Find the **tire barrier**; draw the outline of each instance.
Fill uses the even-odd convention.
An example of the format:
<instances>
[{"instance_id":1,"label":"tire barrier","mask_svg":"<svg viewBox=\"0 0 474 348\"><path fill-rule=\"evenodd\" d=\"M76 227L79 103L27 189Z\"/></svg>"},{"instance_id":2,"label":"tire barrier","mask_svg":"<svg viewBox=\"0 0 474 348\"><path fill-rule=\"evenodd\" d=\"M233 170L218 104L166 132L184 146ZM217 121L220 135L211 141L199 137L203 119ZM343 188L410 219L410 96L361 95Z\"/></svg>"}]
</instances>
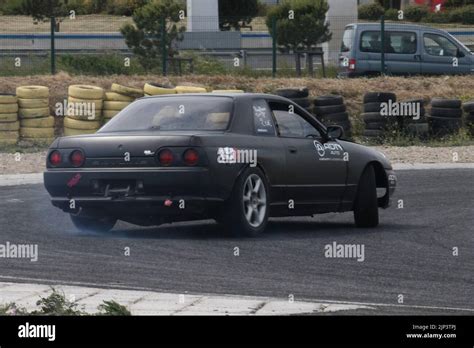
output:
<instances>
[{"instance_id":1,"label":"tire barrier","mask_svg":"<svg viewBox=\"0 0 474 348\"><path fill-rule=\"evenodd\" d=\"M5 145L14 145L18 142L19 136L18 107L17 96L10 94L0 94L0 146Z\"/></svg>"},{"instance_id":2,"label":"tire barrier","mask_svg":"<svg viewBox=\"0 0 474 348\"><path fill-rule=\"evenodd\" d=\"M276 95L286 98L292 101L303 108L312 113L311 103L312 104L309 98L309 92L308 88L304 87L297 87L295 88L287 88L277 89L275 92Z\"/></svg>"},{"instance_id":3,"label":"tire barrier","mask_svg":"<svg viewBox=\"0 0 474 348\"><path fill-rule=\"evenodd\" d=\"M54 132L55 118L50 115L49 98L49 88L45 86L21 86L16 89L16 93L18 98L18 103L19 107L18 112L20 128L19 132L21 140L36 143L51 143L54 139Z\"/></svg>"},{"instance_id":4,"label":"tire barrier","mask_svg":"<svg viewBox=\"0 0 474 348\"><path fill-rule=\"evenodd\" d=\"M383 104L388 103L396 103L397 99L395 94L390 92L369 92L364 95L363 100L363 111L362 117L365 125L365 129L363 135L367 138L377 140L382 139L385 135L386 130L393 126L395 120L400 120L400 118L389 117L382 114Z\"/></svg>"},{"instance_id":5,"label":"tire barrier","mask_svg":"<svg viewBox=\"0 0 474 348\"><path fill-rule=\"evenodd\" d=\"M101 126L103 113L105 92L102 87L87 85L71 85L68 89L68 111L67 115L64 119L64 136L74 135L87 134L91 132L95 133Z\"/></svg>"},{"instance_id":6,"label":"tire barrier","mask_svg":"<svg viewBox=\"0 0 474 348\"><path fill-rule=\"evenodd\" d=\"M471 136L474 136L474 101L470 101L464 104L463 105L463 109L467 114L466 118L465 119L465 124L468 129L469 133L470 131Z\"/></svg>"},{"instance_id":7,"label":"tire barrier","mask_svg":"<svg viewBox=\"0 0 474 348\"><path fill-rule=\"evenodd\" d=\"M121 85L114 83L113 83L111 87L111 91L119 94L134 98L140 98L144 96L144 93L142 89L135 88Z\"/></svg>"},{"instance_id":8,"label":"tire barrier","mask_svg":"<svg viewBox=\"0 0 474 348\"><path fill-rule=\"evenodd\" d=\"M122 110L134 101L136 98L143 97L144 94L142 90L135 88L123 86L116 84L112 84L111 88L112 92L106 92L103 107L103 124L107 123L114 117ZM147 90L151 91L148 86ZM144 85L147 86L148 84Z\"/></svg>"},{"instance_id":9,"label":"tire barrier","mask_svg":"<svg viewBox=\"0 0 474 348\"><path fill-rule=\"evenodd\" d=\"M346 108L343 97L339 95L323 95L315 98L314 103L314 107L313 111L317 118L327 126L332 125L339 125L344 129L344 133L346 138L350 138L352 135L352 128L351 123L349 119L349 115Z\"/></svg>"},{"instance_id":10,"label":"tire barrier","mask_svg":"<svg viewBox=\"0 0 474 348\"><path fill-rule=\"evenodd\" d=\"M433 98L431 102L431 112L429 116L427 116L428 119L430 135L435 138L457 133L462 126L462 117L463 113L461 100L451 99Z\"/></svg>"},{"instance_id":11,"label":"tire barrier","mask_svg":"<svg viewBox=\"0 0 474 348\"><path fill-rule=\"evenodd\" d=\"M241 94L246 92L243 90L233 89L229 89L227 90L213 90L212 93L221 94L231 94L235 93L236 94Z\"/></svg>"},{"instance_id":12,"label":"tire barrier","mask_svg":"<svg viewBox=\"0 0 474 348\"><path fill-rule=\"evenodd\" d=\"M177 92L175 88L171 86L164 85L155 83L145 83L144 88L145 96L166 95L173 94L177 94Z\"/></svg>"},{"instance_id":13,"label":"tire barrier","mask_svg":"<svg viewBox=\"0 0 474 348\"><path fill-rule=\"evenodd\" d=\"M426 115L425 103L423 99L411 99L400 102L401 104L405 103L406 105L410 104L415 107L415 110L419 111L419 117L403 117L402 122L402 128L405 134L409 136L414 137L420 139L427 139L429 135L429 126L427 122Z\"/></svg>"},{"instance_id":14,"label":"tire barrier","mask_svg":"<svg viewBox=\"0 0 474 348\"><path fill-rule=\"evenodd\" d=\"M175 89L176 93L179 94L202 93L207 93L207 89L203 87L189 86L176 86Z\"/></svg>"}]
</instances>

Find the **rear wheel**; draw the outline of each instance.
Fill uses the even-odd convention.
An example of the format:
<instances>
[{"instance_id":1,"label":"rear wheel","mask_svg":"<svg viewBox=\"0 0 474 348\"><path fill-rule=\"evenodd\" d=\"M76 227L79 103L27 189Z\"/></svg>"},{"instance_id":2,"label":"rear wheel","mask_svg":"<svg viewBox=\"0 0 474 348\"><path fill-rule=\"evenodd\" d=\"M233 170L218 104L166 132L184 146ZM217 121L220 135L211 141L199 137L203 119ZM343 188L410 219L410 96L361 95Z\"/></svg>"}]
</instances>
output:
<instances>
[{"instance_id":1,"label":"rear wheel","mask_svg":"<svg viewBox=\"0 0 474 348\"><path fill-rule=\"evenodd\" d=\"M70 217L73 223L76 228L83 232L107 232L111 230L115 226L117 219L109 217L103 217L82 215L76 215L70 214Z\"/></svg>"},{"instance_id":2,"label":"rear wheel","mask_svg":"<svg viewBox=\"0 0 474 348\"><path fill-rule=\"evenodd\" d=\"M356 226L362 228L367 228L376 227L379 223L378 207L375 174L373 166L368 166L364 171L360 179L356 198L354 206L354 217Z\"/></svg>"},{"instance_id":3,"label":"rear wheel","mask_svg":"<svg viewBox=\"0 0 474 348\"><path fill-rule=\"evenodd\" d=\"M226 225L235 236L242 236L255 237L262 233L267 225L269 212L269 203L268 186L264 174L257 168L248 168L239 178L236 183L232 194L225 209L217 220Z\"/></svg>"}]
</instances>

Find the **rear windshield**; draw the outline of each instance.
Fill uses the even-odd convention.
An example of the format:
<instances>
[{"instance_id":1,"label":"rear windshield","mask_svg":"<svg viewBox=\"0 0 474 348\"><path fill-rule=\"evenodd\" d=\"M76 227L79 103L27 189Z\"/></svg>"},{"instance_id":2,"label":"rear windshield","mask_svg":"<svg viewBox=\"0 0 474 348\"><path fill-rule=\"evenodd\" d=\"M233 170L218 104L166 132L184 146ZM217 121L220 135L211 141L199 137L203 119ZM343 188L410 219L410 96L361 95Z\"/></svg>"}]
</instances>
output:
<instances>
[{"instance_id":1,"label":"rear windshield","mask_svg":"<svg viewBox=\"0 0 474 348\"><path fill-rule=\"evenodd\" d=\"M347 27L345 30L341 47L341 52L350 52L352 49L352 44L354 28L352 27Z\"/></svg>"},{"instance_id":2,"label":"rear windshield","mask_svg":"<svg viewBox=\"0 0 474 348\"><path fill-rule=\"evenodd\" d=\"M222 97L184 97L154 98L142 99L131 104L118 114L102 128L99 132L118 132L152 130L162 131L191 130L209 130L219 131L227 129L231 117L233 102L232 98Z\"/></svg>"}]
</instances>

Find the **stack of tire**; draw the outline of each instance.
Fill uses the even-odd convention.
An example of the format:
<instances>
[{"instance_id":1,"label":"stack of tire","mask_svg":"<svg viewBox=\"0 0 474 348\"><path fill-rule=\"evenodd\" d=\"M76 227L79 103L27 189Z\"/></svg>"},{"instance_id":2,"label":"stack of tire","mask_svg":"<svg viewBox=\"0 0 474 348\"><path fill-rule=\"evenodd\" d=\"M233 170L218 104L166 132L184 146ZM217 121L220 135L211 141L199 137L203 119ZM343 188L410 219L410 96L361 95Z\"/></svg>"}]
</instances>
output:
<instances>
[{"instance_id":1,"label":"stack of tire","mask_svg":"<svg viewBox=\"0 0 474 348\"><path fill-rule=\"evenodd\" d=\"M428 120L430 133L432 137L442 137L448 135L457 133L462 126L462 117L463 113L461 100L453 99L433 98L431 102L431 111Z\"/></svg>"},{"instance_id":2,"label":"stack of tire","mask_svg":"<svg viewBox=\"0 0 474 348\"><path fill-rule=\"evenodd\" d=\"M314 103L314 113L321 122L328 126L331 125L337 125L341 126L344 130L344 135L348 138L352 136L352 128L344 101L343 97L339 95L326 95L315 98Z\"/></svg>"},{"instance_id":3,"label":"stack of tire","mask_svg":"<svg viewBox=\"0 0 474 348\"><path fill-rule=\"evenodd\" d=\"M384 137L386 131L393 125L391 117L383 116L381 115L382 105L390 102L395 103L397 99L395 93L383 92L369 92L364 95L363 102L364 103L363 108L364 112L362 115L365 125L365 129L363 134L366 138L374 140L380 139Z\"/></svg>"},{"instance_id":4,"label":"stack of tire","mask_svg":"<svg viewBox=\"0 0 474 348\"><path fill-rule=\"evenodd\" d=\"M64 120L64 135L69 136L95 133L101 126L103 101L104 95L104 91L101 87L86 85L71 85L68 89L68 110L67 115Z\"/></svg>"},{"instance_id":5,"label":"stack of tire","mask_svg":"<svg viewBox=\"0 0 474 348\"><path fill-rule=\"evenodd\" d=\"M164 95L177 94L176 88L169 85L167 85L156 83L146 83L144 86L144 90L145 96L151 96Z\"/></svg>"},{"instance_id":6,"label":"stack of tire","mask_svg":"<svg viewBox=\"0 0 474 348\"><path fill-rule=\"evenodd\" d=\"M179 94L202 93L207 93L207 89L205 87L189 86L176 86L175 89L176 93Z\"/></svg>"},{"instance_id":7,"label":"stack of tire","mask_svg":"<svg viewBox=\"0 0 474 348\"><path fill-rule=\"evenodd\" d=\"M0 94L0 145L14 145L18 142L19 138L19 130L20 126L18 120L18 111L17 96L10 94Z\"/></svg>"},{"instance_id":8,"label":"stack of tire","mask_svg":"<svg viewBox=\"0 0 474 348\"><path fill-rule=\"evenodd\" d=\"M309 98L309 92L308 88L304 87L297 87L295 88L285 88L277 89L275 92L276 95L289 99L303 108L310 112L312 111L311 106L311 102Z\"/></svg>"},{"instance_id":9,"label":"stack of tire","mask_svg":"<svg viewBox=\"0 0 474 348\"><path fill-rule=\"evenodd\" d=\"M106 123L115 116L122 110L130 104L136 99L144 96L144 91L140 89L121 85L113 83L111 87L111 91L105 94L105 99L103 109L104 123Z\"/></svg>"},{"instance_id":10,"label":"stack of tire","mask_svg":"<svg viewBox=\"0 0 474 348\"><path fill-rule=\"evenodd\" d=\"M50 116L49 99L49 88L44 86L21 86L16 89L16 94L18 99L20 124L20 135L22 140L35 143L51 143L54 139L54 128L55 120L53 116Z\"/></svg>"},{"instance_id":11,"label":"stack of tire","mask_svg":"<svg viewBox=\"0 0 474 348\"><path fill-rule=\"evenodd\" d=\"M465 121L466 121L466 126L468 129L471 135L474 136L474 101L470 101L463 104L463 108L464 110L467 114Z\"/></svg>"},{"instance_id":12,"label":"stack of tire","mask_svg":"<svg viewBox=\"0 0 474 348\"><path fill-rule=\"evenodd\" d=\"M424 104L424 99L410 99L412 100L407 100L400 103L409 103L413 105L417 110L419 106L419 110L420 114L418 119L414 119L414 117L403 117L402 123L402 127L407 135L420 139L427 139L429 132L429 128L426 117L426 110Z\"/></svg>"}]
</instances>

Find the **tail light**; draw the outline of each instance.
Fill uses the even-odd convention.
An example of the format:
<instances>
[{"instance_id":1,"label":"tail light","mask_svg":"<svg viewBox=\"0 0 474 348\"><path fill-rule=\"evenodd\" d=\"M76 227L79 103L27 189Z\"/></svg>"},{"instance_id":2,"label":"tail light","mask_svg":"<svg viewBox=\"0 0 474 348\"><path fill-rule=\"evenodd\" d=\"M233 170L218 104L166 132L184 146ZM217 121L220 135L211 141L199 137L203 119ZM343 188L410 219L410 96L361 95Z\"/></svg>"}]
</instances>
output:
<instances>
[{"instance_id":1,"label":"tail light","mask_svg":"<svg viewBox=\"0 0 474 348\"><path fill-rule=\"evenodd\" d=\"M349 58L349 62L348 69L354 71L356 68L356 59L352 59L354 58L350 59Z\"/></svg>"},{"instance_id":2,"label":"tail light","mask_svg":"<svg viewBox=\"0 0 474 348\"><path fill-rule=\"evenodd\" d=\"M61 153L59 151L55 150L56 151L51 152L49 156L49 161L52 166L58 166L62 161Z\"/></svg>"},{"instance_id":3,"label":"tail light","mask_svg":"<svg viewBox=\"0 0 474 348\"><path fill-rule=\"evenodd\" d=\"M75 167L79 167L83 165L85 161L85 156L83 152L79 150L75 150L71 153L70 158L70 160L71 164Z\"/></svg>"},{"instance_id":4,"label":"tail light","mask_svg":"<svg viewBox=\"0 0 474 348\"><path fill-rule=\"evenodd\" d=\"M183 155L183 159L186 165L191 166L193 166L197 164L199 160L199 155L197 151L193 149L189 149L185 151Z\"/></svg>"},{"instance_id":5,"label":"tail light","mask_svg":"<svg viewBox=\"0 0 474 348\"><path fill-rule=\"evenodd\" d=\"M174 159L173 153L168 149L164 149L159 152L158 157L159 163L164 166L168 166L172 164Z\"/></svg>"}]
</instances>

